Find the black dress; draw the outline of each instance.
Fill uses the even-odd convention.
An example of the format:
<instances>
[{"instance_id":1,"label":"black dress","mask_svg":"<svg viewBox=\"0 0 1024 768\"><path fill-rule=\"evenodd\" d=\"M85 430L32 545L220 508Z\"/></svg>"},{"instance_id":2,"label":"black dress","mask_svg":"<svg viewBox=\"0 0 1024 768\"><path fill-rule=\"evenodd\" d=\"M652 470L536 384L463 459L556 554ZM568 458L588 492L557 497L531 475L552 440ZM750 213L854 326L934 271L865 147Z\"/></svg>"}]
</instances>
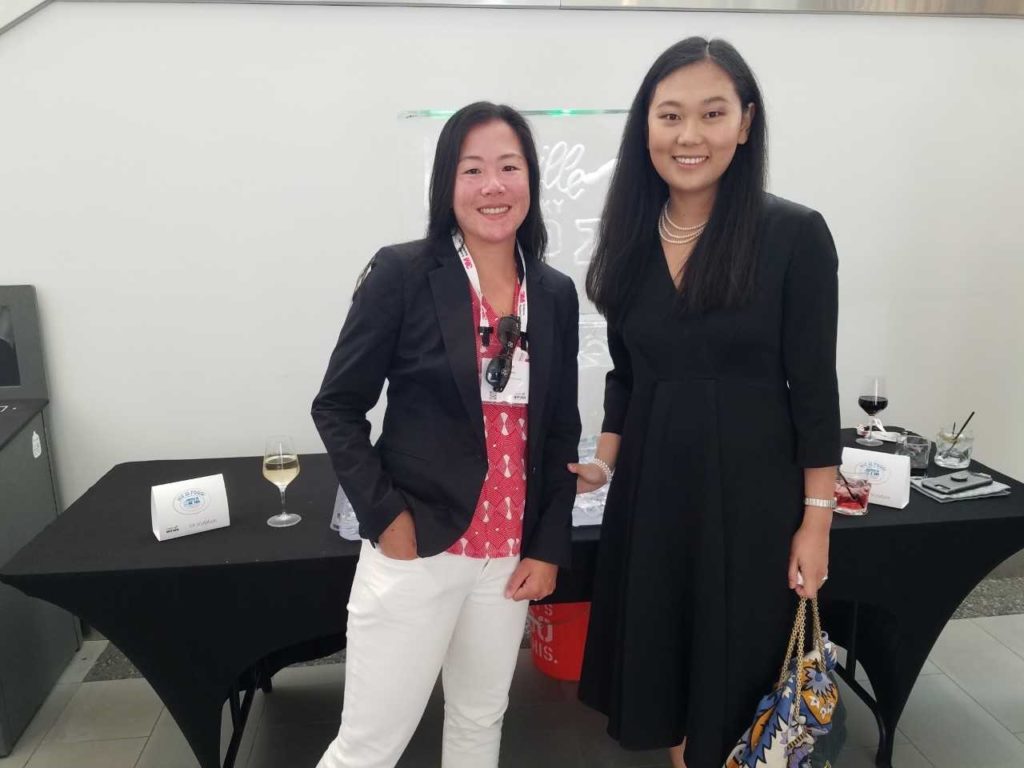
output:
<instances>
[{"instance_id":1,"label":"black dress","mask_svg":"<svg viewBox=\"0 0 1024 768\"><path fill-rule=\"evenodd\" d=\"M766 196L754 300L743 308L690 316L677 312L675 287L660 247L649 255L632 302L608 322L613 369L606 380L604 431L623 435L605 511L580 693L583 702L609 715L608 733L630 749L668 748L687 738L687 768L720 768L778 674L795 611L795 596L787 585L789 547L803 514L803 468L836 465L840 460L839 415L835 360L837 309L837 257L829 230L819 213L770 195Z\"/></svg>"}]
</instances>

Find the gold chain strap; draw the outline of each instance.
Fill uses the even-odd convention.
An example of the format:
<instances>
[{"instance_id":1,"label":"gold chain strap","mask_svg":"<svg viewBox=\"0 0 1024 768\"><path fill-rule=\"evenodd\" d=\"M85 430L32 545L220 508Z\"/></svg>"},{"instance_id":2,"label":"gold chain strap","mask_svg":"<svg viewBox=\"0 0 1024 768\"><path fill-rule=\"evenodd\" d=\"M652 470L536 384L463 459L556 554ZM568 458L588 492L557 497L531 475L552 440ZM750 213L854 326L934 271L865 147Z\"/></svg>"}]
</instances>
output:
<instances>
[{"instance_id":1,"label":"gold chain strap","mask_svg":"<svg viewBox=\"0 0 1024 768\"><path fill-rule=\"evenodd\" d=\"M796 658L796 664L795 668L798 691L802 681L801 671L806 665L805 656L806 610L808 599L802 597L799 603L793 628L788 642L786 654L776 687L782 687L787 677L790 661ZM825 652L817 599L810 600L812 617L813 647L819 652L821 663L825 664Z\"/></svg>"},{"instance_id":2,"label":"gold chain strap","mask_svg":"<svg viewBox=\"0 0 1024 768\"><path fill-rule=\"evenodd\" d=\"M824 642L817 600L816 598L811 600L813 622L814 642L814 646L819 653L821 663L825 666L826 660Z\"/></svg>"},{"instance_id":3,"label":"gold chain strap","mask_svg":"<svg viewBox=\"0 0 1024 768\"><path fill-rule=\"evenodd\" d=\"M784 683L786 679L790 661L794 658L794 652L796 649L798 638L801 650L803 646L805 620L806 622L806 599L801 599L798 605L796 617L787 646L786 655L779 675L778 682L776 687L780 687Z\"/></svg>"}]
</instances>

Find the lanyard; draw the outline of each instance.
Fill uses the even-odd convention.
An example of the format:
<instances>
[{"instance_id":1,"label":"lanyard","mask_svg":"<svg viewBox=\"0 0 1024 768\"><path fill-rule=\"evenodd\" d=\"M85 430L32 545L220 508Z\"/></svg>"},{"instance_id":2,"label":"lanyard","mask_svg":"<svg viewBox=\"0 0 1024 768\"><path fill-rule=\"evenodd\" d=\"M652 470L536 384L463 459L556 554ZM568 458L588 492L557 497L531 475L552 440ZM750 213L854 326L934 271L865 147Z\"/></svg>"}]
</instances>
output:
<instances>
[{"instance_id":1,"label":"lanyard","mask_svg":"<svg viewBox=\"0 0 1024 768\"><path fill-rule=\"evenodd\" d=\"M483 302L483 295L478 272L460 231L456 229L452 235L454 245L472 286L478 297L481 334L490 331ZM517 253L522 269L522 278L520 282L516 304L520 321L521 336L526 337L528 316L525 258L517 241Z\"/></svg>"}]
</instances>

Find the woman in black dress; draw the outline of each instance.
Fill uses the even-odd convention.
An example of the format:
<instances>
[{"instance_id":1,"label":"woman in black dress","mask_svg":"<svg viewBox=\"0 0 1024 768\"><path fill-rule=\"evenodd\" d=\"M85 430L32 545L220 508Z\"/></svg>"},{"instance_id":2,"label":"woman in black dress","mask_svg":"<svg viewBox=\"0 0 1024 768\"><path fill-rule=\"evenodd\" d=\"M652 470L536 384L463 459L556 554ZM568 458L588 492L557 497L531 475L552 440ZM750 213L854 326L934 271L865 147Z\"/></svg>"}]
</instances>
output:
<instances>
[{"instance_id":1,"label":"woman in black dress","mask_svg":"<svg viewBox=\"0 0 1024 768\"><path fill-rule=\"evenodd\" d=\"M605 510L580 698L609 717L608 732L628 749L670 748L674 766L720 768L778 673L798 596L814 597L826 578L833 489L840 452L835 350L837 313L837 256L828 228L818 212L765 193L766 125L761 96L752 72L734 48L724 41L689 38L664 51L649 71L630 109L587 283L588 294L607 319L613 369L607 377L604 420L595 463L570 466L578 476L578 493L594 490L614 475Z\"/></svg>"}]
</instances>

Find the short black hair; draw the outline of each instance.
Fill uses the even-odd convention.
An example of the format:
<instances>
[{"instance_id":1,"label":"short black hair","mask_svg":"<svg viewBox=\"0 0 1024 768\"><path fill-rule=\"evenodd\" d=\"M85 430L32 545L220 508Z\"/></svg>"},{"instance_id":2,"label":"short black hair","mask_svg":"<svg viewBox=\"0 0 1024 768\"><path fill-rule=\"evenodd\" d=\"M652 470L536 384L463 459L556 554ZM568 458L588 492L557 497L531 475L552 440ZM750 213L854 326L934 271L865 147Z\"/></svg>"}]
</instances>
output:
<instances>
[{"instance_id":1,"label":"short black hair","mask_svg":"<svg viewBox=\"0 0 1024 768\"><path fill-rule=\"evenodd\" d=\"M455 178L462 146L468 133L477 126L496 121L503 121L513 130L519 140L527 164L530 201L528 212L517 233L517 239L527 259L543 260L547 242L547 232L543 220L540 201L540 176L538 156L532 133L526 119L516 110L510 106L481 101L462 107L448 119L441 132L435 152L429 191L429 217L427 235L431 240L442 241L449 238L456 223L453 205Z\"/></svg>"}]
</instances>

